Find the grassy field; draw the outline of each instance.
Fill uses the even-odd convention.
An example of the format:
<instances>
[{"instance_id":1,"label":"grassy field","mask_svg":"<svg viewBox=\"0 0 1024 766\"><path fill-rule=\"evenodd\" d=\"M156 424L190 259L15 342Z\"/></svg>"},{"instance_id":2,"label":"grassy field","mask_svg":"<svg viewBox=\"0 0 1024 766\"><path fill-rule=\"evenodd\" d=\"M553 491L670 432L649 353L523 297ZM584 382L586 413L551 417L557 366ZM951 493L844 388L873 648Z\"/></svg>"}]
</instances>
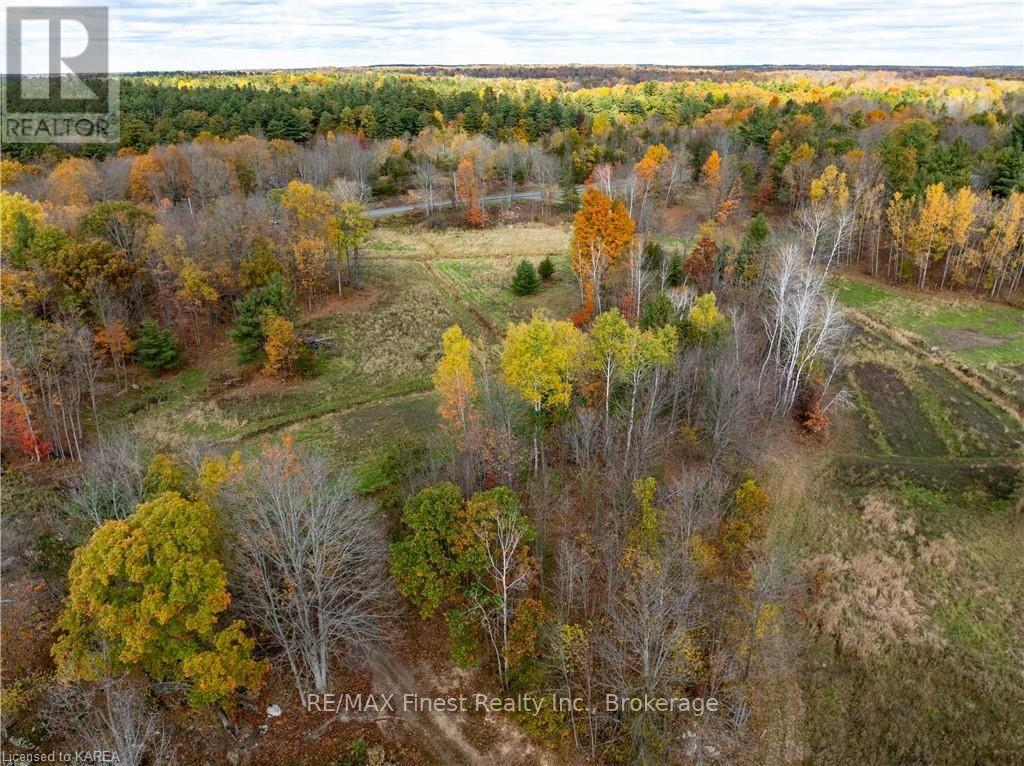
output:
<instances>
[{"instance_id":1,"label":"grassy field","mask_svg":"<svg viewBox=\"0 0 1024 766\"><path fill-rule=\"evenodd\" d=\"M853 566L890 567L895 573L872 591L877 611L847 610L843 619L866 621L883 646L878 652L836 652L833 640L816 641L802 673L805 736L812 762L821 764L870 763L942 764L1015 763L1024 749L1024 733L1020 726L1020 700L1024 698L1024 655L1019 638L1024 635L1024 519L1020 511L1022 434L1018 421L940 366L876 328L857 327L847 347L847 381L855 407L837 418L820 485L802 505L783 537L801 561L828 553ZM1020 312L1004 307L898 293L876 285L846 280L840 283L842 300L883 325L916 335L964 363L980 369L1021 362ZM862 507L878 499L895 512L898 524L881 535L868 533ZM894 596L915 608L914 632L891 638L901 624L892 616Z\"/></svg>"},{"instance_id":2,"label":"grassy field","mask_svg":"<svg viewBox=\"0 0 1024 766\"><path fill-rule=\"evenodd\" d=\"M846 278L835 281L841 303L920 341L922 345L934 350L985 377L1009 392L1024 392L1024 311L1010 306L977 300L965 296L937 295L898 290L875 282ZM1024 393L1011 397L1024 405Z\"/></svg>"},{"instance_id":3,"label":"grassy field","mask_svg":"<svg viewBox=\"0 0 1024 766\"><path fill-rule=\"evenodd\" d=\"M450 229L442 231L433 231L414 226L377 227L368 250L369 257L386 258L398 257L417 260L440 260L454 257L468 259L540 259L546 256L558 257L567 255L571 231L567 224L527 224L513 227L503 226L481 230Z\"/></svg>"},{"instance_id":4,"label":"grassy field","mask_svg":"<svg viewBox=\"0 0 1024 766\"><path fill-rule=\"evenodd\" d=\"M520 258L509 257L502 259L486 258L436 261L433 265L437 274L455 292L502 329L510 322L527 320L534 309L544 307L557 317L567 317L578 305L579 298L577 284L572 274L568 257L552 258L557 270L551 281L542 283L537 295L516 297L508 287ZM530 258L535 266L542 259Z\"/></svg>"},{"instance_id":5,"label":"grassy field","mask_svg":"<svg viewBox=\"0 0 1024 766\"><path fill-rule=\"evenodd\" d=\"M947 460L982 458L1008 458L1019 446L1019 428L1008 414L940 369L869 329L857 328L846 346L847 382L856 403L852 416L854 437L843 448L854 454L875 457Z\"/></svg>"},{"instance_id":6,"label":"grassy field","mask_svg":"<svg viewBox=\"0 0 1024 766\"><path fill-rule=\"evenodd\" d=\"M573 309L576 295L565 251L568 236L566 227L529 225L473 232L377 228L368 261L366 290L346 299L333 298L296 322L303 336L331 339L322 354L320 373L311 379L282 382L239 369L234 362L234 348L226 342L192 366L165 378L147 378L138 392L104 405L100 422L106 427L131 426L157 445L175 450L192 444L252 449L276 433L293 432L298 440L322 449L341 462L369 467L395 442L423 443L436 429L436 404L429 380L441 353L441 334L455 322L470 336L493 344L508 322L528 317L532 310L541 306L562 317ZM550 254L557 263L556 277L533 296L518 298L507 289L515 264L524 256L536 263Z\"/></svg>"}]
</instances>

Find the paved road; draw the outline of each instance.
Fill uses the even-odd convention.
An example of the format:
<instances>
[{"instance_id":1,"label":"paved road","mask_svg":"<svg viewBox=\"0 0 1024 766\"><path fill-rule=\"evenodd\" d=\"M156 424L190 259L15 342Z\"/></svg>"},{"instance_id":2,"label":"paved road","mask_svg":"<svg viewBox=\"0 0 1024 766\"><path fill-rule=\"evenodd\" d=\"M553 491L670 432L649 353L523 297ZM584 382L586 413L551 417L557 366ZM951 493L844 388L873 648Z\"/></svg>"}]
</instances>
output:
<instances>
[{"instance_id":1,"label":"paved road","mask_svg":"<svg viewBox=\"0 0 1024 766\"><path fill-rule=\"evenodd\" d=\"M372 218L391 216L414 212L426 208L423 203L370 209L366 210L366 215ZM540 190L516 192L510 196L514 200L540 200L543 194ZM483 197L481 202L485 205L508 200L507 194L496 194ZM433 203L435 209L452 207L453 203L450 198ZM561 200L561 189L552 191L552 200ZM585 187L577 186L577 193L581 194ZM616 188L620 186L625 184L617 184Z\"/></svg>"}]
</instances>

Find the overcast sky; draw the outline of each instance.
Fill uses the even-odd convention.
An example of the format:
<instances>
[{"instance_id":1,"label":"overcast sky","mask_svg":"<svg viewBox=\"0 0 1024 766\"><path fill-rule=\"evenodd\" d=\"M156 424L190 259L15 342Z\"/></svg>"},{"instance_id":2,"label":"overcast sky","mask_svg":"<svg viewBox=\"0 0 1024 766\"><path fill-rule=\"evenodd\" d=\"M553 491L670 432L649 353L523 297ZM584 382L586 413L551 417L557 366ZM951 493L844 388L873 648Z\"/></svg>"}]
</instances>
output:
<instances>
[{"instance_id":1,"label":"overcast sky","mask_svg":"<svg viewBox=\"0 0 1024 766\"><path fill-rule=\"evenodd\" d=\"M111 3L112 68L117 71L264 68L295 68L383 64L558 63L719 65L723 64L1024 65L1024 0L825 0L712 2L708 0L624 2L545 0L478 0L474 2L270 0L127 0ZM39 5L75 5L58 0L47 0Z\"/></svg>"}]
</instances>

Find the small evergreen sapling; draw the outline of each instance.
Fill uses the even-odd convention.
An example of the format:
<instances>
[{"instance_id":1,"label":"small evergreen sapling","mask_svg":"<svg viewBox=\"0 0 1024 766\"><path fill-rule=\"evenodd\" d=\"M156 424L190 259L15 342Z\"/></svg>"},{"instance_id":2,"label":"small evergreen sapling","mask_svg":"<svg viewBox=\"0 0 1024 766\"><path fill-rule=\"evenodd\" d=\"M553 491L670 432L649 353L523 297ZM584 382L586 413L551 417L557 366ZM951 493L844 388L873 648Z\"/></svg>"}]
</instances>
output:
<instances>
[{"instance_id":1,"label":"small evergreen sapling","mask_svg":"<svg viewBox=\"0 0 1024 766\"><path fill-rule=\"evenodd\" d=\"M146 318L141 324L135 346L134 353L135 357L144 368L151 373L172 369L180 363L180 344L172 332L159 326L154 320Z\"/></svg>"},{"instance_id":2,"label":"small evergreen sapling","mask_svg":"<svg viewBox=\"0 0 1024 766\"><path fill-rule=\"evenodd\" d=\"M534 266L529 261L524 259L518 265L510 287L514 293L519 296L531 295L537 292L540 286L540 279Z\"/></svg>"}]
</instances>

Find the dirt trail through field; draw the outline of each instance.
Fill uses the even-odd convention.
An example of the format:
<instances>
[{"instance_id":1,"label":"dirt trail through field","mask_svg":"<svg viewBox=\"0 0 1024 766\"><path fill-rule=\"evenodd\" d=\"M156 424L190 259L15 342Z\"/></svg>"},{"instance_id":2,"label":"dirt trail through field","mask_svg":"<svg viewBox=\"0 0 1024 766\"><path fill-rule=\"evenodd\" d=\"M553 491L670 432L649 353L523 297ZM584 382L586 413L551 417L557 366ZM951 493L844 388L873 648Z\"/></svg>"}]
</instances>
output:
<instances>
[{"instance_id":1,"label":"dirt trail through field","mask_svg":"<svg viewBox=\"0 0 1024 766\"><path fill-rule=\"evenodd\" d=\"M493 340L500 341L504 336L503 331L485 314L460 294L454 285L445 278L435 267L432 261L427 260L422 262L425 269L433 280L461 307L465 310L491 334Z\"/></svg>"}]
</instances>

